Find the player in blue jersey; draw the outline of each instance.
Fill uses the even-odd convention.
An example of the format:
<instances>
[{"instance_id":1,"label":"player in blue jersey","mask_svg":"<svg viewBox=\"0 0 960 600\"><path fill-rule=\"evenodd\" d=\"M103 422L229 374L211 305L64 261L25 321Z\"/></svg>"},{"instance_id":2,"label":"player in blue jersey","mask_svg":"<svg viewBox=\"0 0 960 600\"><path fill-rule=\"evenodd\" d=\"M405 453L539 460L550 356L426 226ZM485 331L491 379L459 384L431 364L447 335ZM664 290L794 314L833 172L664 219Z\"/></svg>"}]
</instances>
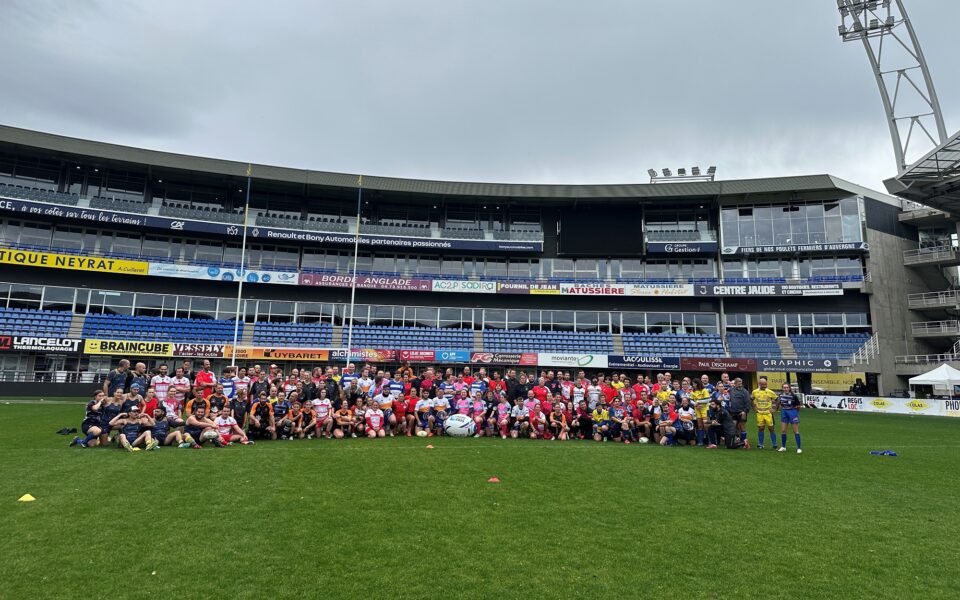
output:
<instances>
[{"instance_id":1,"label":"player in blue jersey","mask_svg":"<svg viewBox=\"0 0 960 600\"><path fill-rule=\"evenodd\" d=\"M235 397L236 386L235 371L233 367L227 367L222 370L222 375L219 380L219 383L222 387L222 392L227 400L231 400Z\"/></svg>"},{"instance_id":2,"label":"player in blue jersey","mask_svg":"<svg viewBox=\"0 0 960 600\"><path fill-rule=\"evenodd\" d=\"M101 389L94 393L92 400L88 402L85 408L85 415L81 425L81 431L83 437L77 436L71 441L70 446L78 445L84 448L95 446L99 444L103 423L103 406L106 401L106 395Z\"/></svg>"},{"instance_id":3,"label":"player in blue jersey","mask_svg":"<svg viewBox=\"0 0 960 600\"><path fill-rule=\"evenodd\" d=\"M778 394L778 405L781 412L781 444L778 452L786 452L787 428L788 424L792 425L798 454L802 453L801 442L801 437L799 431L799 411L801 404L799 397L793 393L790 384L784 383L782 387L782 391Z\"/></svg>"}]
</instances>

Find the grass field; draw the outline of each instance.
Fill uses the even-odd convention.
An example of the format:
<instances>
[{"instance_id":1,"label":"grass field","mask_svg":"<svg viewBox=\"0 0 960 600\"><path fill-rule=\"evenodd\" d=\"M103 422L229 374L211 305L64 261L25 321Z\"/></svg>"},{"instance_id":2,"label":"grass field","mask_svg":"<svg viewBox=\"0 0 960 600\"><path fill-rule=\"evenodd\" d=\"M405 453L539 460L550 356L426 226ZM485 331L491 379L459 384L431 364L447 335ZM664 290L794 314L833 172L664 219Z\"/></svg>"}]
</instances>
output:
<instances>
[{"instance_id":1,"label":"grass field","mask_svg":"<svg viewBox=\"0 0 960 600\"><path fill-rule=\"evenodd\" d=\"M524 440L420 438L284 441L201 451L170 449L132 454L115 449L68 449L69 438L53 434L62 426L79 427L82 404L7 404L0 398L0 542L2 598L258 598L262 597L491 598L649 597L726 598L958 598L960 420L802 411L804 454ZM871 448L898 450L897 458L869 456ZM24 492L38 498L33 503L16 502Z\"/></svg>"}]
</instances>

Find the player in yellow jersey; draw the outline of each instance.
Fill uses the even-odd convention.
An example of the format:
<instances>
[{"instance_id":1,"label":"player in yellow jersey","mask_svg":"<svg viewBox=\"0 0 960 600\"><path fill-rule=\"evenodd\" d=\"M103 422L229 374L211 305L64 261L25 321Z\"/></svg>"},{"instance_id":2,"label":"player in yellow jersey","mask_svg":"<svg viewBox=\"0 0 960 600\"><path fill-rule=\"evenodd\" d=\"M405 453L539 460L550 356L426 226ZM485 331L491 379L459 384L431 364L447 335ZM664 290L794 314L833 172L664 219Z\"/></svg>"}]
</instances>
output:
<instances>
[{"instance_id":1,"label":"player in yellow jersey","mask_svg":"<svg viewBox=\"0 0 960 600\"><path fill-rule=\"evenodd\" d=\"M693 404L695 409L697 430L696 430L697 446L703 446L708 424L708 412L711 393L703 384L702 379L698 379L693 381L693 390L690 395L690 399ZM708 385L710 380L707 380Z\"/></svg>"},{"instance_id":2,"label":"player in yellow jersey","mask_svg":"<svg viewBox=\"0 0 960 600\"><path fill-rule=\"evenodd\" d=\"M767 387L768 383L766 377L761 377L758 382L758 388L754 390L751 395L752 406L756 414L756 418L758 430L758 449L763 449L765 429L770 432L771 441L775 449L777 449L776 436L774 428L773 411L776 410L776 404L778 396L775 392Z\"/></svg>"}]
</instances>

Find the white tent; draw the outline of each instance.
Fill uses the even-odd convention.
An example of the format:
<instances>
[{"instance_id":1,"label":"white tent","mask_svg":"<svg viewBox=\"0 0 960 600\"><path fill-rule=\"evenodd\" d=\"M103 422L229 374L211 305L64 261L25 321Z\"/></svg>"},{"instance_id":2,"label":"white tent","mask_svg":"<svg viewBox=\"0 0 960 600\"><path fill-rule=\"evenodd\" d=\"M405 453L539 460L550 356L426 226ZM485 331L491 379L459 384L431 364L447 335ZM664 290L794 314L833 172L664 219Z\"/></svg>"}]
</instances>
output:
<instances>
[{"instance_id":1,"label":"white tent","mask_svg":"<svg viewBox=\"0 0 960 600\"><path fill-rule=\"evenodd\" d=\"M926 373L913 377L909 379L909 385L914 386L921 385L932 386L936 389L946 389L951 396L955 386L960 386L960 371L946 364L944 364Z\"/></svg>"}]
</instances>

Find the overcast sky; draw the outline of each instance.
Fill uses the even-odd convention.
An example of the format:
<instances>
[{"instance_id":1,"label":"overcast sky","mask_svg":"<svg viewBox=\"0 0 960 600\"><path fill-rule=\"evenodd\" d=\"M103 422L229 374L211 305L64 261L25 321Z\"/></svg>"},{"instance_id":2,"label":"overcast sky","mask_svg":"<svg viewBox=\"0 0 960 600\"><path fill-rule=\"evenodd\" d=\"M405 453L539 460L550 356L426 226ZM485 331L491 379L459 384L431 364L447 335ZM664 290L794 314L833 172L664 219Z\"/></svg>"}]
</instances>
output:
<instances>
[{"instance_id":1,"label":"overcast sky","mask_svg":"<svg viewBox=\"0 0 960 600\"><path fill-rule=\"evenodd\" d=\"M114 1L0 0L0 54L6 58L0 94L0 123L60 134L181 153L314 169L416 178L539 183L611 183L647 181L646 169L716 164L723 179L827 172L879 190L896 168L877 88L862 46L839 41L836 1L710 0L355 0L333 1L174 0ZM936 83L950 134L960 126L960 82L955 69L960 2L953 0L906 0Z\"/></svg>"}]
</instances>

